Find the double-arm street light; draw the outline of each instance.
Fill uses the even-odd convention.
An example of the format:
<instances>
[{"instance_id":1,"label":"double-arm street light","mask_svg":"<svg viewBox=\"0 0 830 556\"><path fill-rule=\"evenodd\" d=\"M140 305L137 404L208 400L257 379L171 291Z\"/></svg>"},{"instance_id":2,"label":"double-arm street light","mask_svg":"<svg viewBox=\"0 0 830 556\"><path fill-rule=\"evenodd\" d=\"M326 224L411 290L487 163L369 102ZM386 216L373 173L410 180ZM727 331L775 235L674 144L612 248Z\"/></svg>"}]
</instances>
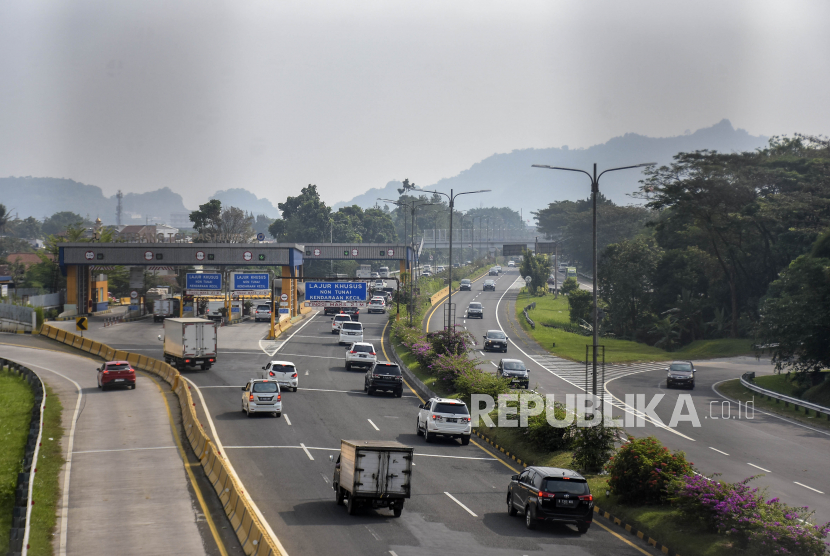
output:
<instances>
[{"instance_id":1,"label":"double-arm street light","mask_svg":"<svg viewBox=\"0 0 830 556\"><path fill-rule=\"evenodd\" d=\"M415 215L417 208L430 205L435 205L435 203L414 199L410 202L400 201L378 198L378 200L389 202L398 206L410 209L412 219L412 230L410 238L410 245L415 253L414 241L415 223ZM410 271L409 281L410 291L409 308L408 310L410 327L412 323L412 315L413 305L412 301L413 291L413 284L415 271L414 264L410 264ZM404 228L404 233L407 231Z\"/></svg>"},{"instance_id":2,"label":"double-arm street light","mask_svg":"<svg viewBox=\"0 0 830 556\"><path fill-rule=\"evenodd\" d=\"M453 316L452 309L452 227L455 199L461 195L488 192L492 190L482 190L462 192L454 194L452 188L449 194L436 191L426 191L424 192L443 195L449 199L449 212L450 216L449 227L449 255L448 274L449 278L448 282L449 288L449 292L447 305L450 312L450 316ZM451 337L453 331L454 319L448 326L449 331L448 334Z\"/></svg>"},{"instance_id":3,"label":"double-arm street light","mask_svg":"<svg viewBox=\"0 0 830 556\"><path fill-rule=\"evenodd\" d=\"M535 164L531 167L555 170L560 170L585 173L591 180L592 208L593 213L592 232L592 263L593 307L592 311L593 321L593 355L592 359L593 377L592 387L594 396L597 396L597 388L598 324L597 276L598 272L597 253L597 200L599 191L598 182L602 175L609 172L620 170L644 167L655 165L657 163L645 163L608 169L597 175L597 167L596 162L593 166L593 174L581 169L569 168Z\"/></svg>"}]
</instances>

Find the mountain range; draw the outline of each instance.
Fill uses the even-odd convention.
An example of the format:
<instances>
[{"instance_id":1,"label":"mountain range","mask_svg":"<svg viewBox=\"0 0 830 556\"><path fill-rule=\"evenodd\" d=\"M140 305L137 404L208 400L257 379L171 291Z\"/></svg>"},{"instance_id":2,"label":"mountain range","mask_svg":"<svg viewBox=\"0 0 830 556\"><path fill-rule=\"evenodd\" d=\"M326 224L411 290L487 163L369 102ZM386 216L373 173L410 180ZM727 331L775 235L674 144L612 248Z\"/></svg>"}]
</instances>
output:
<instances>
[{"instance_id":1,"label":"mountain range","mask_svg":"<svg viewBox=\"0 0 830 556\"><path fill-rule=\"evenodd\" d=\"M515 150L509 153L494 154L455 175L422 188L446 193L485 189L491 192L460 198L456 206L460 210L478 206L509 207L522 212L525 220L532 220L530 212L557 200L574 200L589 197L590 181L587 176L572 172L532 168L533 163L592 171L593 163L598 163L598 170L649 162L668 164L677 153L706 149L727 152L751 151L768 145L768 137L754 136L741 129L735 129L727 119L713 126L673 137L656 138L630 133L587 148L571 149L567 147ZM105 224L115 224L117 196L106 197L100 187L76 182L70 179L27 176L0 178L0 200L12 215L44 217L60 211L72 211L93 220L99 216ZM124 193L122 224L166 223L178 227L189 227L188 213L198 207L186 207L181 195L166 187L155 191L144 193ZM609 173L600 179L600 191L619 205L639 202L628 195L637 190L642 173L636 169ZM264 214L272 218L279 217L279 210L267 199L258 197L243 187L218 191L211 197L255 215ZM378 198L397 198L401 181L391 181L381 188L374 188L345 202L335 203L334 209L356 204L366 209L379 203Z\"/></svg>"}]
</instances>

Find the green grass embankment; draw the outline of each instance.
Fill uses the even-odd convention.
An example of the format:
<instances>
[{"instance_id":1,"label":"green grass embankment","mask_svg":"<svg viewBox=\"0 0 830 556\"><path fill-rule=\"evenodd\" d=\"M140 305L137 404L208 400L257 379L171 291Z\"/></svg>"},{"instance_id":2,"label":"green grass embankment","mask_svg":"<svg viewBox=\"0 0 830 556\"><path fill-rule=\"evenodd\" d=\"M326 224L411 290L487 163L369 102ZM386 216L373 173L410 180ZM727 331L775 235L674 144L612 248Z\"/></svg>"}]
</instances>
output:
<instances>
[{"instance_id":1,"label":"green grass embankment","mask_svg":"<svg viewBox=\"0 0 830 556\"><path fill-rule=\"evenodd\" d=\"M13 510L15 499L15 490L19 473L22 472L22 462L30 423L34 397L32 392L25 380L3 368L0 372L0 554L8 553Z\"/></svg>"},{"instance_id":2,"label":"green grass embankment","mask_svg":"<svg viewBox=\"0 0 830 556\"><path fill-rule=\"evenodd\" d=\"M57 516L57 508L60 494L59 476L65 460L60 445L64 432L61 422L62 406L60 399L47 384L46 389L46 405L44 413L42 440L33 490L33 498L37 502L33 508L31 518L32 522L28 553L33 556L51 556L53 552L53 537Z\"/></svg>"},{"instance_id":3,"label":"green grass embankment","mask_svg":"<svg viewBox=\"0 0 830 556\"><path fill-rule=\"evenodd\" d=\"M544 348L555 355L576 361L585 361L586 345L591 344L591 337L554 327L574 327L570 322L567 297L561 295L557 298L550 294L542 297L535 297L522 290L516 302L516 317L524 330ZM600 344L605 346L605 359L607 363L623 363L643 361L667 361L675 359L705 359L752 354L751 341L746 339L719 339L695 341L676 351L671 352L637 342L612 338L600 338ZM531 328L524 317L523 312L524 307L534 302L537 308L529 310L528 314L536 325L535 329Z\"/></svg>"}]
</instances>

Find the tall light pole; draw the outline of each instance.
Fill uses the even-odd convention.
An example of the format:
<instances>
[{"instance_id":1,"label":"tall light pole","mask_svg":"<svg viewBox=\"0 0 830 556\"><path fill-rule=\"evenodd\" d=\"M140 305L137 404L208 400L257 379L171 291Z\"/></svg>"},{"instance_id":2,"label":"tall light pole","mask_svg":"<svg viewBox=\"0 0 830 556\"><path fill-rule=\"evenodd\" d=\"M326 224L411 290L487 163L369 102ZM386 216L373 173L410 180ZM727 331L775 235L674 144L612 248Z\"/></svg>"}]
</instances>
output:
<instances>
[{"instance_id":1,"label":"tall light pole","mask_svg":"<svg viewBox=\"0 0 830 556\"><path fill-rule=\"evenodd\" d=\"M492 190L482 190L463 192L454 195L452 188L449 194L436 191L424 191L426 192L438 194L442 195L448 198L449 202L449 212L450 216L449 227L449 255L448 274L449 278L448 282L449 290L447 305L452 316L452 232L452 225L455 199L461 195L488 192ZM448 334L451 338L453 326L448 326L450 331Z\"/></svg>"},{"instance_id":2,"label":"tall light pole","mask_svg":"<svg viewBox=\"0 0 830 556\"><path fill-rule=\"evenodd\" d=\"M593 330L593 354L592 359L593 379L592 383L593 395L597 396L598 332L598 320L597 277L598 272L597 255L597 200L599 191L598 182L602 175L609 172L620 170L644 167L655 165L657 163L644 163L628 166L608 169L597 175L597 166L594 162L592 174L584 170L578 169L534 164L532 167L585 173L591 180L592 208L593 213L592 230L592 270L593 302L592 314Z\"/></svg>"},{"instance_id":3,"label":"tall light pole","mask_svg":"<svg viewBox=\"0 0 830 556\"><path fill-rule=\"evenodd\" d=\"M484 217L483 215L479 215L477 216L473 216L472 219L472 228L474 233L474 227L475 219L478 218L479 220L479 250L480 252L481 244L481 222ZM474 240L475 238L473 233L473 235L472 243L474 246Z\"/></svg>"},{"instance_id":4,"label":"tall light pole","mask_svg":"<svg viewBox=\"0 0 830 556\"><path fill-rule=\"evenodd\" d=\"M430 205L434 205L435 203L413 199L411 203L386 199L378 198L378 200L389 202L401 207L405 207L410 209L412 218L412 230L410 238L410 245L414 251L415 213L418 207ZM409 284L410 294L408 314L409 314L409 324L412 325L413 297L414 265L410 265L410 269ZM407 232L405 228L403 232Z\"/></svg>"}]
</instances>

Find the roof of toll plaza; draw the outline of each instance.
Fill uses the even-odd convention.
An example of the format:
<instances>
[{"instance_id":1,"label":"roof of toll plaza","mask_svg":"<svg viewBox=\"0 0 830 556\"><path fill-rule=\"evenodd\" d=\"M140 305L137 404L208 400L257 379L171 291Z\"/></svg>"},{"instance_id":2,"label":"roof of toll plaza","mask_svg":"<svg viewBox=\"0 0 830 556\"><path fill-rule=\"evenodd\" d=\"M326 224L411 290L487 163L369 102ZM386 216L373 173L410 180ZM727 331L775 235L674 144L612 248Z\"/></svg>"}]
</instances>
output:
<instances>
[{"instance_id":1,"label":"roof of toll plaza","mask_svg":"<svg viewBox=\"0 0 830 556\"><path fill-rule=\"evenodd\" d=\"M414 251L405 244L320 244L310 245L267 243L168 243L164 242L150 243L89 243L64 243L59 246L59 265L127 265L131 266L150 265L189 266L195 265L284 266L296 267L303 264L304 258L310 260L413 260Z\"/></svg>"}]
</instances>

